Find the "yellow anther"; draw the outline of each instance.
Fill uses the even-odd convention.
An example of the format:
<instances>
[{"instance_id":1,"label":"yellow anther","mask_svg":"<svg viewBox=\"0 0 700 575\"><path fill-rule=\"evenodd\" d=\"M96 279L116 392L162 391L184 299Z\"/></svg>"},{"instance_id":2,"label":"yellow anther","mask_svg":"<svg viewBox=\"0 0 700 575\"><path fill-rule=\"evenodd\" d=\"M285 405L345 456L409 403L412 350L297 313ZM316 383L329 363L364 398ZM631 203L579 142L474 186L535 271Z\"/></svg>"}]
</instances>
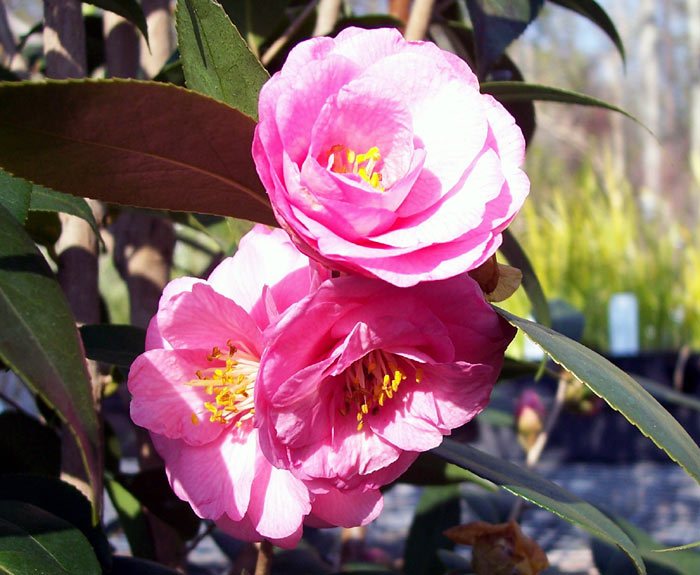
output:
<instances>
[{"instance_id":1,"label":"yellow anther","mask_svg":"<svg viewBox=\"0 0 700 575\"><path fill-rule=\"evenodd\" d=\"M191 416L191 420L194 425L198 425L199 424L199 420L198 416L194 413L192 413Z\"/></svg>"},{"instance_id":2,"label":"yellow anther","mask_svg":"<svg viewBox=\"0 0 700 575\"><path fill-rule=\"evenodd\" d=\"M362 413L366 415L369 411L368 405L365 402L363 405L362 403L361 409Z\"/></svg>"}]
</instances>

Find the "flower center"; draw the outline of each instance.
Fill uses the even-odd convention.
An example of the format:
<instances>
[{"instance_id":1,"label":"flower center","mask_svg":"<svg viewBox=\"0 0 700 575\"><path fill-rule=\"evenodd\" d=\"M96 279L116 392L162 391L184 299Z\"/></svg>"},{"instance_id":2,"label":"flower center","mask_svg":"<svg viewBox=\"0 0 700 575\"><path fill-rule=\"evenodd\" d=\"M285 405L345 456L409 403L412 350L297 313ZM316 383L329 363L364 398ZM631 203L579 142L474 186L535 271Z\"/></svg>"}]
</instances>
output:
<instances>
[{"instance_id":1,"label":"flower center","mask_svg":"<svg viewBox=\"0 0 700 575\"><path fill-rule=\"evenodd\" d=\"M347 415L352 411L356 411L357 425L357 430L361 431L364 426L364 418L369 414L375 415L384 405L396 395L402 382L410 379L420 384L422 376L422 370L416 367L406 358L378 350L374 350L352 364L345 372L345 390L343 405L340 411L341 415Z\"/></svg>"},{"instance_id":2,"label":"flower center","mask_svg":"<svg viewBox=\"0 0 700 575\"><path fill-rule=\"evenodd\" d=\"M330 148L327 163L327 169L339 174L352 173L357 175L373 187L381 191L385 190L381 183L382 179L382 175L378 169L382 159L378 147L371 147L366 153L358 154L353 150L342 145L335 145Z\"/></svg>"},{"instance_id":3,"label":"flower center","mask_svg":"<svg viewBox=\"0 0 700 575\"><path fill-rule=\"evenodd\" d=\"M204 403L205 409L210 412L209 421L227 424L236 419L236 425L240 427L243 421L250 419L254 416L254 399L253 392L259 365L258 361L243 357L229 339L223 349L217 346L205 357L209 363L215 365L196 371L196 379L189 381L187 385L201 388L213 399ZM198 425L200 421L196 413L192 413L192 424Z\"/></svg>"}]
</instances>

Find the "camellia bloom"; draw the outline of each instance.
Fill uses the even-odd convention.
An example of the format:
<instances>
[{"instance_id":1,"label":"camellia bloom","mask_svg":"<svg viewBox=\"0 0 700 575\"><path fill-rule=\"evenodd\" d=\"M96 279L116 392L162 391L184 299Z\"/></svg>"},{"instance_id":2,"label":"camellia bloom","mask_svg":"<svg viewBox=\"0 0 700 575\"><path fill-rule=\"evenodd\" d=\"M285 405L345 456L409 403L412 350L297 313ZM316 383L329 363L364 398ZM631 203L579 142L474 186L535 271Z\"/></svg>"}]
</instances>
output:
<instances>
[{"instance_id":1,"label":"camellia bloom","mask_svg":"<svg viewBox=\"0 0 700 575\"><path fill-rule=\"evenodd\" d=\"M344 490L375 489L397 478L415 459L419 452L436 447L451 430L468 422L485 407L502 365L504 351L516 332L484 300L481 288L467 275L402 289L375 279L347 276L330 279L299 303L291 306L275 325L261 363L256 386L256 417L262 450L276 466L287 468L307 483L312 491L333 488Z\"/></svg>"},{"instance_id":2,"label":"camellia bloom","mask_svg":"<svg viewBox=\"0 0 700 575\"><path fill-rule=\"evenodd\" d=\"M132 396L131 415L134 422L150 430L155 447L164 459L171 486L179 497L189 502L199 516L216 520L220 527L244 541L267 539L281 546L294 546L301 535L303 520L319 525L357 526L373 519L381 510L381 496L378 492L342 493L332 490L312 495L300 479L271 465L259 449L254 403L259 362L266 343L265 331L285 309L315 288L325 275L295 248L283 231L258 226L242 239L237 254L221 263L206 281L193 278L174 279L166 288L147 333L146 352L136 359L130 371L128 385Z\"/></svg>"},{"instance_id":3,"label":"camellia bloom","mask_svg":"<svg viewBox=\"0 0 700 575\"><path fill-rule=\"evenodd\" d=\"M510 114L493 97L481 94L476 77L464 61L430 43L405 41L395 29L363 30L349 27L334 38L314 38L293 48L283 68L264 85L259 99L259 119L252 148L257 170L272 202L277 219L302 251L335 269L380 278L398 286L410 286L422 281L445 279L480 266L501 244L501 234L520 208L529 190L529 181L521 169L525 146L523 136Z\"/></svg>"}]
</instances>

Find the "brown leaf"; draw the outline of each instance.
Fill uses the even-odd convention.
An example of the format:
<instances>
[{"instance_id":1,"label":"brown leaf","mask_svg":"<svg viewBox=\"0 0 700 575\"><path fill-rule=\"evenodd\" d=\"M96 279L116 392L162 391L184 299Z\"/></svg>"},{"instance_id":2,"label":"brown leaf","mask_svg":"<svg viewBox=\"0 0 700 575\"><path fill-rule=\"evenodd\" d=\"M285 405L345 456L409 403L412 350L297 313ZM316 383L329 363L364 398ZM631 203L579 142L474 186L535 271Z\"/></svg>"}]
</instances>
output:
<instances>
[{"instance_id":1,"label":"brown leaf","mask_svg":"<svg viewBox=\"0 0 700 575\"><path fill-rule=\"evenodd\" d=\"M473 546L472 567L477 575L537 575L550 566L545 554L535 541L525 536L516 522L512 520L507 523L499 524L492 524L480 521L461 526L453 527L445 531L445 535L455 543Z\"/></svg>"}]
</instances>

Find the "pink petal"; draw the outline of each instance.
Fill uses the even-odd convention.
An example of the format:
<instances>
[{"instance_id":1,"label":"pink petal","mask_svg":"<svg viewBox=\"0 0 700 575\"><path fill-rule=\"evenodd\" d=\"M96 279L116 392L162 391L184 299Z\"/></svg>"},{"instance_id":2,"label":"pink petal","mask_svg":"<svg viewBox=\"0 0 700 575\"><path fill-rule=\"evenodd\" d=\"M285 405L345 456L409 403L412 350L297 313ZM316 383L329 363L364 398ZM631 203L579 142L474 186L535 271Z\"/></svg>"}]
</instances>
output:
<instances>
[{"instance_id":1,"label":"pink petal","mask_svg":"<svg viewBox=\"0 0 700 575\"><path fill-rule=\"evenodd\" d=\"M195 284L190 292L183 292L167 301L158 312L158 326L163 337L176 348L212 349L214 346L225 347L228 340L253 357L259 357L262 350L262 342L260 330L244 309L231 300L219 294L209 284Z\"/></svg>"},{"instance_id":2,"label":"pink petal","mask_svg":"<svg viewBox=\"0 0 700 575\"><path fill-rule=\"evenodd\" d=\"M248 512L250 518L257 531L266 538L273 539L282 539L295 535L301 527L305 516L310 512L311 508L309 492L302 482L293 476L290 472L272 467L262 454L258 454L255 466L255 480L253 484L250 504Z\"/></svg>"},{"instance_id":3,"label":"pink petal","mask_svg":"<svg viewBox=\"0 0 700 575\"><path fill-rule=\"evenodd\" d=\"M292 304L301 299L317 284L319 278L310 267L309 259L296 248L284 231L257 225L242 238L238 250L232 258L225 259L211 274L208 281L215 290L235 302L251 315L260 330L264 330L275 318ZM266 287L270 289L267 302L261 297ZM270 315L272 308L276 313Z\"/></svg>"},{"instance_id":4,"label":"pink petal","mask_svg":"<svg viewBox=\"0 0 700 575\"><path fill-rule=\"evenodd\" d=\"M204 407L204 403L211 400L211 396L206 395L203 389L186 384L197 379L196 371L206 365L206 350L176 350L152 349L138 357L131 366L128 381L128 387L132 397L130 408L131 418L136 424L146 428L154 433L174 439L180 438L192 445L201 445L216 439L225 429L223 424L209 421L209 413ZM197 417L198 423L193 423L193 414Z\"/></svg>"},{"instance_id":5,"label":"pink petal","mask_svg":"<svg viewBox=\"0 0 700 575\"><path fill-rule=\"evenodd\" d=\"M191 446L181 441L153 435L154 445L166 464L167 474L174 492L182 499L189 502L197 514L203 518L218 519L225 513L232 519L238 520L246 514L251 496L251 487L254 481L254 468L258 450L255 432L239 432L234 428L228 430L215 441L203 446Z\"/></svg>"},{"instance_id":6,"label":"pink petal","mask_svg":"<svg viewBox=\"0 0 700 575\"><path fill-rule=\"evenodd\" d=\"M314 495L311 513L306 522L307 524L322 523L326 526L339 526L348 528L367 524L375 519L383 509L383 499L380 490L367 490L341 491L331 488L328 493Z\"/></svg>"}]
</instances>

